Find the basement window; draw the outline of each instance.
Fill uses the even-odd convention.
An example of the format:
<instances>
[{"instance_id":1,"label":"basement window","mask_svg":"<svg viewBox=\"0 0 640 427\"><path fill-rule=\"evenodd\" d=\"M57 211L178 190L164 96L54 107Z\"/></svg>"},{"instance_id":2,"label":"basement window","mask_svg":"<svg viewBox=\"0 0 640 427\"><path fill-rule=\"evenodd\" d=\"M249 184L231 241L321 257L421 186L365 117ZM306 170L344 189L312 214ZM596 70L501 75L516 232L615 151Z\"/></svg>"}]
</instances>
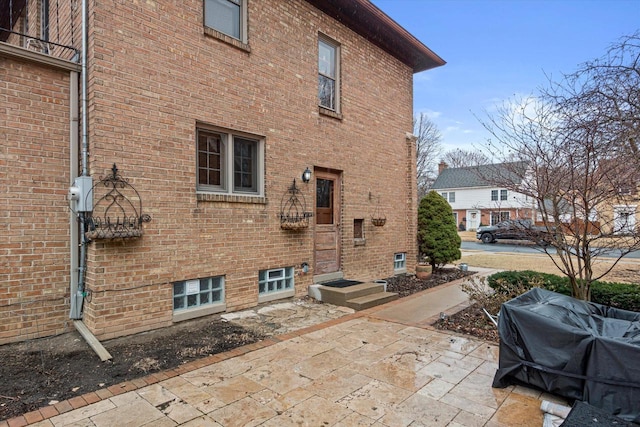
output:
<instances>
[{"instance_id":1,"label":"basement window","mask_svg":"<svg viewBox=\"0 0 640 427\"><path fill-rule=\"evenodd\" d=\"M406 272L406 253L396 253L394 256L394 273L399 274L397 273L402 273Z\"/></svg>"},{"instance_id":2,"label":"basement window","mask_svg":"<svg viewBox=\"0 0 640 427\"><path fill-rule=\"evenodd\" d=\"M216 276L191 280L181 281L173 283L173 303L174 321L185 320L222 311L226 309L224 302L224 276Z\"/></svg>"},{"instance_id":3,"label":"basement window","mask_svg":"<svg viewBox=\"0 0 640 427\"><path fill-rule=\"evenodd\" d=\"M284 268L279 268L259 271L259 301L260 303L294 296L295 292L294 285L294 267L286 267Z\"/></svg>"}]
</instances>

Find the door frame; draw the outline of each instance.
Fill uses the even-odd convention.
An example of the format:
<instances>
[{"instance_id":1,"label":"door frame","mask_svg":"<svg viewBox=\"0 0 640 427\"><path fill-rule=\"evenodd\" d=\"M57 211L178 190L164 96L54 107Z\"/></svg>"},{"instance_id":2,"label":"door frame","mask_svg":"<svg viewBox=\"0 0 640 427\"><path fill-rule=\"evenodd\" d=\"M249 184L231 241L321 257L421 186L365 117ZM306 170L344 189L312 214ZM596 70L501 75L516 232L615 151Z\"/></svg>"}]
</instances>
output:
<instances>
[{"instance_id":1,"label":"door frame","mask_svg":"<svg viewBox=\"0 0 640 427\"><path fill-rule=\"evenodd\" d=\"M466 226L467 231L474 231L479 227L481 220L481 214L480 210L472 209L468 210L467 210L466 214L467 222L466 221L467 228ZM475 224L471 223L472 222L471 218L473 213L477 214L476 215L476 219Z\"/></svg>"},{"instance_id":2,"label":"door frame","mask_svg":"<svg viewBox=\"0 0 640 427\"><path fill-rule=\"evenodd\" d=\"M313 251L314 275L332 274L341 271L342 233L342 226L341 222L342 216L342 172L325 168L314 168L313 191L314 232L313 240L314 244ZM318 231L328 227L333 227L336 234L335 238L336 248L336 271L318 273L317 251L316 246L318 240L317 235ZM333 224L329 225L317 224L317 181L319 179L328 179L334 181L333 196Z\"/></svg>"}]
</instances>

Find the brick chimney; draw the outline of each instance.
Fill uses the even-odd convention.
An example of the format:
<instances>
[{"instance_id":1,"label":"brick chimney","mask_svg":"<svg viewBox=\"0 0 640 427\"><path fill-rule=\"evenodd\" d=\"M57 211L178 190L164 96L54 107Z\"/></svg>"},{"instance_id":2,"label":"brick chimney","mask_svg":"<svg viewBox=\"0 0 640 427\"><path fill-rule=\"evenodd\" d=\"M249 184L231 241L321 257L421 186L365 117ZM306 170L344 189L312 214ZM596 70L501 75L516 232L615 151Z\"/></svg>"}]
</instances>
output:
<instances>
[{"instance_id":1,"label":"brick chimney","mask_svg":"<svg viewBox=\"0 0 640 427\"><path fill-rule=\"evenodd\" d=\"M446 162L442 161L441 161L438 166L438 174L441 174L447 167L448 169L448 164Z\"/></svg>"}]
</instances>

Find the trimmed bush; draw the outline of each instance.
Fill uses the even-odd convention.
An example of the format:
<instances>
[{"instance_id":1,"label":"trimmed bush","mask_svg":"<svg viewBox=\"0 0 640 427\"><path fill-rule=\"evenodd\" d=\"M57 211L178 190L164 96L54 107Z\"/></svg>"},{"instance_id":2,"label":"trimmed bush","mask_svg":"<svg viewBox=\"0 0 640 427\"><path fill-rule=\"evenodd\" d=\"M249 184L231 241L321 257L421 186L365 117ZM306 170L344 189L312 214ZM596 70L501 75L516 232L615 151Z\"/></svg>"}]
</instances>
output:
<instances>
[{"instance_id":1,"label":"trimmed bush","mask_svg":"<svg viewBox=\"0 0 640 427\"><path fill-rule=\"evenodd\" d=\"M460 259L461 257L460 247L461 243L452 209L446 200L435 191L430 191L420 202L418 210L418 242L421 255L427 258L434 270L447 263Z\"/></svg>"},{"instance_id":2,"label":"trimmed bush","mask_svg":"<svg viewBox=\"0 0 640 427\"><path fill-rule=\"evenodd\" d=\"M487 284L498 293L515 297L523 290L528 290L535 286L559 293L571 296L571 288L568 278L556 275L525 270L527 271L507 271L494 274L488 277ZM591 302L630 311L640 312L640 285L634 284L595 281L591 288Z\"/></svg>"},{"instance_id":3,"label":"trimmed bush","mask_svg":"<svg viewBox=\"0 0 640 427\"><path fill-rule=\"evenodd\" d=\"M591 290L591 298L593 302L621 309L640 312L640 285L634 284L629 284L610 282L595 282Z\"/></svg>"}]
</instances>

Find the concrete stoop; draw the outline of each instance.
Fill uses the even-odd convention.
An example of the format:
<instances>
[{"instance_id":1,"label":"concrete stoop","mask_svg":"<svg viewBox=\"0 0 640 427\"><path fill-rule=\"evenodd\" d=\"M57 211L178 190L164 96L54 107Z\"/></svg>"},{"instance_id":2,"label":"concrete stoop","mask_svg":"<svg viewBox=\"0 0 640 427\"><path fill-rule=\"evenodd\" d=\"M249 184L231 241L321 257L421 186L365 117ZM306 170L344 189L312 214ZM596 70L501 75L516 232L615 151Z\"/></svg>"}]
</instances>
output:
<instances>
[{"instance_id":1,"label":"concrete stoop","mask_svg":"<svg viewBox=\"0 0 640 427\"><path fill-rule=\"evenodd\" d=\"M318 300L335 305L347 307L357 310L362 310L386 303L397 299L399 294L386 292L384 283L369 282L340 288L324 286L321 284L314 284L309 287L309 295Z\"/></svg>"}]
</instances>

